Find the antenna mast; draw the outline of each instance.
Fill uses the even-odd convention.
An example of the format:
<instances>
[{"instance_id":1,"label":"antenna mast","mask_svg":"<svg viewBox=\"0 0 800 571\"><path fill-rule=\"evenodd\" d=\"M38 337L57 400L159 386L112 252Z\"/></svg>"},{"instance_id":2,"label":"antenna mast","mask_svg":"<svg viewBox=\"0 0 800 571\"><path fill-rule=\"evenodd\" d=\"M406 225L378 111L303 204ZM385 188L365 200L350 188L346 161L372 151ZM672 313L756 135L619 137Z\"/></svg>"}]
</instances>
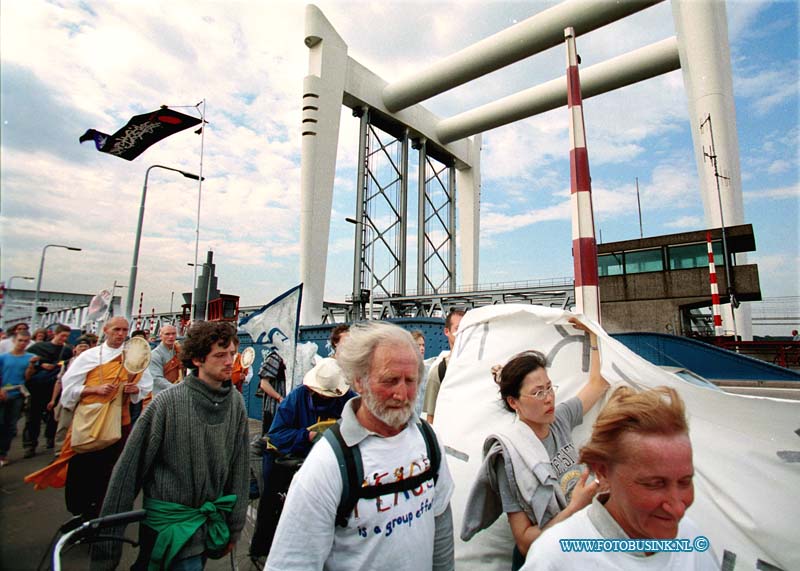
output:
<instances>
[{"instance_id":1,"label":"antenna mast","mask_svg":"<svg viewBox=\"0 0 800 571\"><path fill-rule=\"evenodd\" d=\"M715 150L712 122L710 112L707 117L699 126L701 134L703 132L704 126L708 123L711 145L708 152L703 146L703 152L704 162L707 157L714 169L714 175L718 199L722 241L727 293L729 297L729 302L731 305L731 314L734 333L734 340L737 335L737 330L734 309L739 307L739 303L735 296L733 285L731 280L730 263L731 259L728 252L720 183L720 180L730 181L730 178L720 174L718 166L718 157Z\"/></svg>"},{"instance_id":2,"label":"antenna mast","mask_svg":"<svg viewBox=\"0 0 800 571\"><path fill-rule=\"evenodd\" d=\"M643 238L643 231L642 218L640 198L639 188L638 181L638 177L635 178L636 186L636 190L637 202L638 212L640 231L640 238Z\"/></svg>"}]
</instances>

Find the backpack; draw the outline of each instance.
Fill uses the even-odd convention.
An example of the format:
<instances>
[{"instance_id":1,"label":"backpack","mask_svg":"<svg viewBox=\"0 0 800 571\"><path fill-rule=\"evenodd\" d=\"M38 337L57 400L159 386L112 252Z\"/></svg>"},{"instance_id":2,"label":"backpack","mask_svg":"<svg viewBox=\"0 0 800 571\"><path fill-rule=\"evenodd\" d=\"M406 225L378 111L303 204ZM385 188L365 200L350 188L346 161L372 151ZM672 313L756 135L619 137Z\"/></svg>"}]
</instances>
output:
<instances>
[{"instance_id":1,"label":"backpack","mask_svg":"<svg viewBox=\"0 0 800 571\"><path fill-rule=\"evenodd\" d=\"M442 358L437 368L437 371L440 383L442 382L445 376L448 365L447 359Z\"/></svg>"},{"instance_id":2,"label":"backpack","mask_svg":"<svg viewBox=\"0 0 800 571\"><path fill-rule=\"evenodd\" d=\"M425 442L427 454L432 466L426 471L409 478L386 484L371 486L362 486L364 475L361 455L358 446L351 447L346 444L341 434L341 428L338 423L325 431L324 436L331 446L336 456L343 484L342 495L337 509L336 520L336 526L346 527L350 515L353 511L359 499L371 499L390 494L409 491L432 479L435 485L438 479L439 469L441 461L441 452L434 431L427 422L420 420L417 425Z\"/></svg>"}]
</instances>

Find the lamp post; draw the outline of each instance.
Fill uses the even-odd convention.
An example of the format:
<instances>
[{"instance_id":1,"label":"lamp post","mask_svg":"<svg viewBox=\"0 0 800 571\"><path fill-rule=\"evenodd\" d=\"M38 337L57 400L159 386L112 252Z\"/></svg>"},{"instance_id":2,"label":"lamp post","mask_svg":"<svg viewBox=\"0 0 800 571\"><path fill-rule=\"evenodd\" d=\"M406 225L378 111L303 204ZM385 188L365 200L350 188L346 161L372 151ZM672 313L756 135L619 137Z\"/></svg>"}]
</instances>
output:
<instances>
[{"instance_id":1,"label":"lamp post","mask_svg":"<svg viewBox=\"0 0 800 571\"><path fill-rule=\"evenodd\" d=\"M373 303L375 284L374 264L375 246L377 231L369 220L358 220L350 217L346 217L345 220L350 223L356 225L362 225L370 230L371 234L370 259L370 266L369 270L370 280L370 293L369 314L368 319L373 319Z\"/></svg>"},{"instance_id":2,"label":"lamp post","mask_svg":"<svg viewBox=\"0 0 800 571\"><path fill-rule=\"evenodd\" d=\"M188 266L202 266L205 274L206 274L206 299L204 309L204 320L207 321L208 319L208 308L210 292L210 271L206 271L206 268L209 264L205 262L201 264L187 263ZM196 303L193 298L193 306L196 307ZM194 298L194 293L192 293L192 297Z\"/></svg>"},{"instance_id":3,"label":"lamp post","mask_svg":"<svg viewBox=\"0 0 800 571\"><path fill-rule=\"evenodd\" d=\"M62 248L72 251L79 251L83 250L80 248L56 244L48 244L43 247L41 257L34 300L31 324L31 332L36 329L38 322L37 310L38 306L45 259L46 250L51 247Z\"/></svg>"},{"instance_id":4,"label":"lamp post","mask_svg":"<svg viewBox=\"0 0 800 571\"><path fill-rule=\"evenodd\" d=\"M126 300L125 315L126 319L131 320L136 279L138 268L138 257L140 245L144 214L148 179L150 171L155 168L159 168L179 173L185 177L194 180L201 180L201 176L178 169L156 164L147 168L144 181L134 247L133 257L129 280L128 289Z\"/></svg>"}]
</instances>

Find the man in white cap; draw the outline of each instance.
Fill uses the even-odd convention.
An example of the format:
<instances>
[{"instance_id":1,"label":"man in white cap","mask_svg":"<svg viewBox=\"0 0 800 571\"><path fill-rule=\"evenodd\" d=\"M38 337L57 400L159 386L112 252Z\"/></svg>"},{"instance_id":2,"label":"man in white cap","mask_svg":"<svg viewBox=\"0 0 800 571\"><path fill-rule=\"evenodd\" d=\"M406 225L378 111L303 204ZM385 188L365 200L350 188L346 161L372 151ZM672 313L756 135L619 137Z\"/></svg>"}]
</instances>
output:
<instances>
[{"instance_id":1,"label":"man in white cap","mask_svg":"<svg viewBox=\"0 0 800 571\"><path fill-rule=\"evenodd\" d=\"M270 442L280 453L306 456L310 450L312 443L319 432L318 425L324 427L325 423L339 419L346 402L357 395L350 387L345 376L334 358L324 358L304 376L303 384L289 393L279 407L268 433Z\"/></svg>"},{"instance_id":2,"label":"man in white cap","mask_svg":"<svg viewBox=\"0 0 800 571\"><path fill-rule=\"evenodd\" d=\"M283 400L278 408L268 433L269 443L276 450L266 455L263 467L264 477L264 492L260 500L256 526L251 544L250 558L264 557L269 551L286 491L293 475L300 463L294 460L307 456L316 437L340 418L346 402L357 395L350 387L344 374L334 358L324 358L304 376L303 384L290 392ZM274 463L275 456L280 457L293 456L292 462L281 461Z\"/></svg>"}]
</instances>

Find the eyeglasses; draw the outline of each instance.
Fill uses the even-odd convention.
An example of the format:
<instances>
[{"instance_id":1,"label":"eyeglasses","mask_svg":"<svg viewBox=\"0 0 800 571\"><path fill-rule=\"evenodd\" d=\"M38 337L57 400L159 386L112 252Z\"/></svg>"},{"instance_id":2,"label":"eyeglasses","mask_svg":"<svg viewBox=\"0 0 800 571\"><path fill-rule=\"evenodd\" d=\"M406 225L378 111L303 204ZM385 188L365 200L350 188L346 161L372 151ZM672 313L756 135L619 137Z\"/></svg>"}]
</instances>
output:
<instances>
[{"instance_id":1,"label":"eyeglasses","mask_svg":"<svg viewBox=\"0 0 800 571\"><path fill-rule=\"evenodd\" d=\"M554 396L560 386L557 385L551 385L551 388L543 389L531 394L521 394L520 397L524 397L533 398L539 400L544 400L552 393Z\"/></svg>"}]
</instances>

